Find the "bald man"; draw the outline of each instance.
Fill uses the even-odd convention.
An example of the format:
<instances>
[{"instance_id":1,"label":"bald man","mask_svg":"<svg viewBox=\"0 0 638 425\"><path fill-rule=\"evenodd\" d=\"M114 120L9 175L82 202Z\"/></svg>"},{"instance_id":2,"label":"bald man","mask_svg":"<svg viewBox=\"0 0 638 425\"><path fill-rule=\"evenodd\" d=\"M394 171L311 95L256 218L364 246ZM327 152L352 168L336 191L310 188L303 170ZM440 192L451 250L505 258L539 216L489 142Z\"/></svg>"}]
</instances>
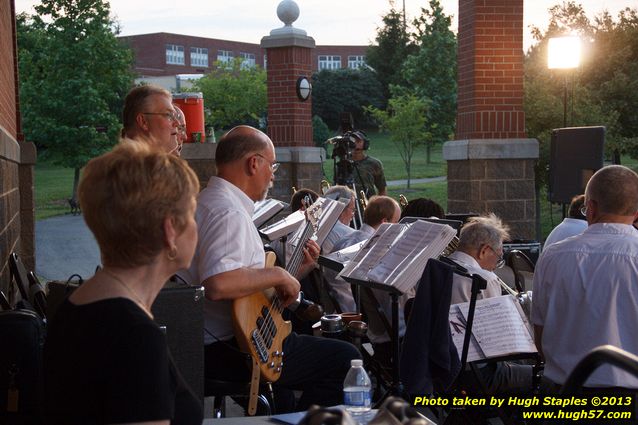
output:
<instances>
[{"instance_id":1,"label":"bald man","mask_svg":"<svg viewBox=\"0 0 638 425\"><path fill-rule=\"evenodd\" d=\"M206 188L199 195L196 216L199 238L195 255L191 267L179 273L187 282L205 286L205 375L213 379L249 382L250 372L235 340L231 316L232 300L271 288L276 290L283 305L287 306L297 298L300 286L297 279L281 267L264 268L264 252L261 240L252 220L254 202L264 199L273 183L275 173L279 166L272 141L262 132L249 126L240 126L232 129L219 139L216 155L217 176L212 176ZM357 350L349 343L304 335L298 335L293 332L283 342L283 372L274 387L278 390L303 390L302 395L296 407L278 393L277 402L278 411L305 410L312 404L328 406L342 403L342 382L350 366L350 359L359 358ZM318 255L319 248L315 243L306 254L305 264L315 267L312 258Z\"/></svg>"},{"instance_id":2,"label":"bald man","mask_svg":"<svg viewBox=\"0 0 638 425\"><path fill-rule=\"evenodd\" d=\"M126 96L123 111L123 119L122 142L142 142L178 156L180 155L180 145L178 141L178 134L179 118L173 106L171 93L160 87L152 85L144 85L133 88Z\"/></svg>"},{"instance_id":3,"label":"bald man","mask_svg":"<svg viewBox=\"0 0 638 425\"><path fill-rule=\"evenodd\" d=\"M631 225L638 217L638 174L623 166L613 165L602 168L592 176L585 190L585 203L588 226L583 233L549 246L543 252L535 268L533 288L534 292L531 318L534 325L536 345L545 358L544 377L554 384L563 384L577 363L592 349L603 344L609 344L638 355L638 339L635 334L638 327L638 231ZM584 385L591 387L621 387L638 389L638 379L630 374L608 365L598 367Z\"/></svg>"}]
</instances>

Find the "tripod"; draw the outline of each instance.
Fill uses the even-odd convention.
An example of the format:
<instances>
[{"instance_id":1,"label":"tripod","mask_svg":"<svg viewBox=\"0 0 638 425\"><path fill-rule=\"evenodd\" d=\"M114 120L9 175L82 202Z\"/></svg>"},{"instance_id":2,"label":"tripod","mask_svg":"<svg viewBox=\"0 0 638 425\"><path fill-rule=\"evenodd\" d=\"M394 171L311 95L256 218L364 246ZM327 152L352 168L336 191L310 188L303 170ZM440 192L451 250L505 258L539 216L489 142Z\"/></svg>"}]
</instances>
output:
<instances>
[{"instance_id":1,"label":"tripod","mask_svg":"<svg viewBox=\"0 0 638 425\"><path fill-rule=\"evenodd\" d=\"M357 165L352 159L342 158L337 162L336 157L333 157L334 167L334 178L335 184L346 186L353 190L355 197L355 207L354 228L356 229L360 228L363 222L363 198L362 200L353 177L353 172L356 171L360 181L362 180Z\"/></svg>"}]
</instances>

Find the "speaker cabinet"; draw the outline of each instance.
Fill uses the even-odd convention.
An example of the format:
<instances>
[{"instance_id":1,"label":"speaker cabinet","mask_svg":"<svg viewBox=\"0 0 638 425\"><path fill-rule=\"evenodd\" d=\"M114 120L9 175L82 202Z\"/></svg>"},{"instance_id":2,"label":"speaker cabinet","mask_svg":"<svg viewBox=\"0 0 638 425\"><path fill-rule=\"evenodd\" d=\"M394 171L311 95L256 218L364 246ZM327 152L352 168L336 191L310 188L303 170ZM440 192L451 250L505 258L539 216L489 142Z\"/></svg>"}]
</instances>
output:
<instances>
[{"instance_id":1,"label":"speaker cabinet","mask_svg":"<svg viewBox=\"0 0 638 425\"><path fill-rule=\"evenodd\" d=\"M584 193L587 182L596 171L603 167L605 131L605 127L597 126L593 127L580 127L555 129L551 132L549 198L552 203L568 204L574 196Z\"/></svg>"},{"instance_id":2,"label":"speaker cabinet","mask_svg":"<svg viewBox=\"0 0 638 425\"><path fill-rule=\"evenodd\" d=\"M188 384L198 398L203 404L204 391L204 287L182 285L169 281L159 294L152 307L152 312L156 323L165 330L168 346L177 367Z\"/></svg>"}]
</instances>

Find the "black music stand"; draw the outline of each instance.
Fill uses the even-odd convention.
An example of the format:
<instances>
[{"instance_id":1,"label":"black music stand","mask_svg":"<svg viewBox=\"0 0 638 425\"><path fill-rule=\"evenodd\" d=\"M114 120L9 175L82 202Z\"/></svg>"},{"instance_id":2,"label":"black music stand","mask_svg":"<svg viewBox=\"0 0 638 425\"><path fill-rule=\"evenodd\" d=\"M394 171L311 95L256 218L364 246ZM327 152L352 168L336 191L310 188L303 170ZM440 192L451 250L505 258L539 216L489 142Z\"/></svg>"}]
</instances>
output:
<instances>
[{"instance_id":1,"label":"black music stand","mask_svg":"<svg viewBox=\"0 0 638 425\"><path fill-rule=\"evenodd\" d=\"M392 314L391 325L391 333L390 337L392 344L392 374L391 372L392 381L389 389L380 400L381 402L390 395L398 396L403 398L404 392L400 379L399 366L399 353L400 349L399 332L399 303L398 299L402 292L391 286L373 281L361 280L344 276L343 279L352 284L385 291L389 293L391 297Z\"/></svg>"}]
</instances>

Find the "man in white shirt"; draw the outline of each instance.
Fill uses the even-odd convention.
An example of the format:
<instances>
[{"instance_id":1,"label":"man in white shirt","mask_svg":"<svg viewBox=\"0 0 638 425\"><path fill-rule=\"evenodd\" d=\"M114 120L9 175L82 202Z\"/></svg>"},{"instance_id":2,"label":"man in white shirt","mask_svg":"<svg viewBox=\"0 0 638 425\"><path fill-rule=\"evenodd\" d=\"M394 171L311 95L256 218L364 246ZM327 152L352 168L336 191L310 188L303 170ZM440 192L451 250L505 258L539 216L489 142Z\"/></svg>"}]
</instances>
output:
<instances>
[{"instance_id":1,"label":"man in white shirt","mask_svg":"<svg viewBox=\"0 0 638 425\"><path fill-rule=\"evenodd\" d=\"M618 164L602 168L592 176L585 190L585 203L588 228L581 234L547 247L536 265L534 276L534 293L531 318L535 329L535 343L545 359L544 377L555 384L562 385L579 361L597 346L609 344L638 355L638 339L635 334L638 327L638 231L631 225L638 217L638 175L633 171ZM638 388L638 379L631 375L607 364L598 368L585 383L590 387L613 387Z\"/></svg>"},{"instance_id":2,"label":"man in white shirt","mask_svg":"<svg viewBox=\"0 0 638 425\"><path fill-rule=\"evenodd\" d=\"M571 201L568 212L568 216L558 225L551 231L544 243L544 247L547 247L552 244L563 240L575 235L580 234L587 228L587 224L586 217L582 214L581 209L584 205L585 195L576 195Z\"/></svg>"},{"instance_id":3,"label":"man in white shirt","mask_svg":"<svg viewBox=\"0 0 638 425\"><path fill-rule=\"evenodd\" d=\"M487 281L487 288L478 293L478 299L498 296L502 294L501 281L493 271L504 265L503 254L503 241L509 238L508 228L494 213L472 218L462 227L457 250L447 257L466 269L468 273L480 275ZM495 363L489 363L476 369L481 374L489 394L510 393L531 393L533 373L532 366L503 361ZM472 280L454 273L451 304L463 303L470 301Z\"/></svg>"},{"instance_id":4,"label":"man in white shirt","mask_svg":"<svg viewBox=\"0 0 638 425\"><path fill-rule=\"evenodd\" d=\"M264 252L261 240L252 220L254 202L265 198L274 178L274 173L280 165L276 162L274 145L267 135L252 127L240 126L232 129L219 140L216 153L217 176L211 177L207 187L199 194L196 216L199 238L195 255L190 268L179 273L188 283L205 286L205 376L215 379L249 382L250 372L235 340L232 319L232 300L274 287L283 307L290 305L298 296L300 285L296 278L280 267L264 268ZM281 375L274 387L289 396L292 390L303 390L298 406L292 406L291 400L278 397L277 407L280 411L305 410L312 404L328 406L341 403L343 379L350 367L350 360L360 356L355 347L342 341L297 334L293 332L283 342L283 366ZM319 249L315 242L312 252L306 252L306 259L316 259ZM306 261L309 267L314 267L313 261Z\"/></svg>"}]
</instances>

